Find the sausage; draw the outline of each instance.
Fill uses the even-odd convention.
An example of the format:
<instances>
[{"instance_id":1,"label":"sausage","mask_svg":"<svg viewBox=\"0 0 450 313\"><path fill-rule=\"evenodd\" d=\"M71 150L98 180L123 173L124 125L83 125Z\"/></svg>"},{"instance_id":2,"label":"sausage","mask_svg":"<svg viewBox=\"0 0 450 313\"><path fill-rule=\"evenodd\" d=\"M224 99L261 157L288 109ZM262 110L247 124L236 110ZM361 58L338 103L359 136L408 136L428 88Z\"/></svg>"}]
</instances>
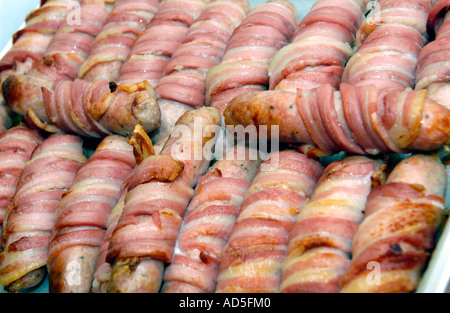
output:
<instances>
[{"instance_id":1,"label":"sausage","mask_svg":"<svg viewBox=\"0 0 450 313\"><path fill-rule=\"evenodd\" d=\"M2 58L0 62L0 72L13 68L15 63L24 63L29 59L40 62L50 42L58 29L66 19L66 17L73 9L73 4L81 2L78 0L73 1L63 0L51 0L42 5L28 14L25 20L25 27L17 32L13 36L13 45L9 50Z\"/></svg>"},{"instance_id":2,"label":"sausage","mask_svg":"<svg viewBox=\"0 0 450 313\"><path fill-rule=\"evenodd\" d=\"M43 137L37 132L29 129L24 126L19 125L9 129L0 133L0 227L0 234L3 234L3 222L6 211L13 199L20 176L27 163L31 158L33 152L39 144L43 141Z\"/></svg>"},{"instance_id":3,"label":"sausage","mask_svg":"<svg viewBox=\"0 0 450 313\"><path fill-rule=\"evenodd\" d=\"M49 292L54 293L86 293L90 291L98 252L98 248L105 234L106 221L117 202L120 195L120 189L123 182L130 174L136 163L132 146L128 144L125 137L111 134L103 139L89 159L78 171L70 189L64 194L56 210L56 219L51 238L47 266L49 277Z\"/></svg>"},{"instance_id":4,"label":"sausage","mask_svg":"<svg viewBox=\"0 0 450 313\"><path fill-rule=\"evenodd\" d=\"M80 22L73 26L70 18L61 24L51 41L45 52L41 61L35 63L32 71L23 75L14 75L5 80L2 85L3 95L8 106L15 112L23 116L27 115L27 110L30 106L43 122L51 122L46 119L42 92L42 88L51 88L53 82L59 79L71 80L77 77L78 69L88 54L90 45L101 30L105 18L108 12L103 4L86 2L81 5L79 9Z\"/></svg>"},{"instance_id":5,"label":"sausage","mask_svg":"<svg viewBox=\"0 0 450 313\"><path fill-rule=\"evenodd\" d=\"M228 1L216 0L206 4L204 8L196 20L189 28L183 41L176 49L162 71L161 77L155 88L160 106L161 112L161 121L160 126L152 135L153 141L158 142L169 135L177 120L187 111L205 104L206 72L221 61L228 41L236 27L240 24L247 14L249 9L249 3L245 0Z\"/></svg>"},{"instance_id":6,"label":"sausage","mask_svg":"<svg viewBox=\"0 0 450 313\"><path fill-rule=\"evenodd\" d=\"M166 293L183 292L214 292L215 288L221 251L227 240L240 209L244 196L254 177L261 161L258 157L256 150L252 150L242 146L235 146L222 158L215 163L202 177L197 185L195 194L190 203L176 243L175 252L170 265L165 270L162 292Z\"/></svg>"},{"instance_id":7,"label":"sausage","mask_svg":"<svg viewBox=\"0 0 450 313\"><path fill-rule=\"evenodd\" d=\"M311 195L324 167L318 162L298 152L289 150L284 150L279 152L272 152L262 163L251 185L245 194L241 209L221 256L217 281L216 292L220 293L239 292L278 292L281 280L281 264L286 255L289 232L294 225L296 216L301 210L305 200Z\"/></svg>"},{"instance_id":8,"label":"sausage","mask_svg":"<svg viewBox=\"0 0 450 313\"><path fill-rule=\"evenodd\" d=\"M158 156L151 156L149 160L145 160L139 165L158 167L158 163L166 158L171 157L183 163L183 169L176 178L170 174L172 181L159 181L149 176L149 181L138 185L129 191L125 197L125 206L115 229L112 234L106 259L108 263L112 264L112 272L111 281L108 287L108 292L158 292L162 284L164 263L170 263L173 253L176 240L186 208L194 192L193 188L202 174L206 172L210 162L207 154L203 153L214 144L216 128L220 126L220 118L217 109L204 107L186 112L178 121L171 135ZM161 169L166 162L161 162Z\"/></svg>"},{"instance_id":9,"label":"sausage","mask_svg":"<svg viewBox=\"0 0 450 313\"><path fill-rule=\"evenodd\" d=\"M274 90L250 93L236 97L229 103L224 115L226 125L256 125L279 125L279 141L300 144L312 144L327 152L347 151L353 153L374 155L389 152L403 153L412 150L433 150L449 142L450 136L449 124L450 110L429 98L426 90L402 90L382 91L373 86L353 86L347 83L341 83L339 92L329 85L324 85L312 90L299 90L296 94L282 90Z\"/></svg>"},{"instance_id":10,"label":"sausage","mask_svg":"<svg viewBox=\"0 0 450 313\"><path fill-rule=\"evenodd\" d=\"M141 124L145 131L150 132L159 126L160 110L154 94L153 88L145 81L135 84L116 85L115 83L102 80L94 82L90 82L80 79L75 79L74 81L62 80L55 81L52 88L43 90L45 109L48 118L59 130L88 137L102 137L113 133L128 136L137 124ZM40 122L39 118L32 118L29 111L27 117L37 126ZM42 126L45 128L49 124Z\"/></svg>"},{"instance_id":11,"label":"sausage","mask_svg":"<svg viewBox=\"0 0 450 313\"><path fill-rule=\"evenodd\" d=\"M20 292L37 285L46 277L47 272L46 267L51 233L55 223L55 211L62 196L71 186L77 171L86 161L82 148L82 140L78 137L71 135L53 135L44 140L34 151L31 158L20 177L12 203L8 208L4 220L4 232L2 238L2 245L5 249L1 252L0 263L0 282L8 292Z\"/></svg>"},{"instance_id":12,"label":"sausage","mask_svg":"<svg viewBox=\"0 0 450 313\"><path fill-rule=\"evenodd\" d=\"M271 90L278 89L289 90L294 92L298 89L312 89L324 84L329 84L337 89L339 85L345 64L353 53L352 48L356 32L364 17L367 1L356 1L342 0L338 1L320 0L314 3L310 10L297 26L291 42L276 53L269 65L269 75L270 79L269 86Z\"/></svg>"},{"instance_id":13,"label":"sausage","mask_svg":"<svg viewBox=\"0 0 450 313\"><path fill-rule=\"evenodd\" d=\"M106 260L106 257L110 242L111 236L116 227L125 206L125 198L130 188L130 184L135 176L136 167L134 167L130 174L122 183L120 190L119 198L116 205L111 212L106 222L106 231L98 250L98 255L91 290L94 293L106 293L110 282L112 267ZM140 125L138 125L133 132L127 141L133 146L133 153L136 160L136 164L139 164L147 158L155 154L156 150L151 141L151 140ZM159 151L156 154L159 154Z\"/></svg>"},{"instance_id":14,"label":"sausage","mask_svg":"<svg viewBox=\"0 0 450 313\"><path fill-rule=\"evenodd\" d=\"M358 226L364 218L364 210L367 198L374 184L381 184L383 175L382 170L382 162L363 156L351 156L332 163L326 167L311 197L305 204L298 215L289 237L287 257L283 262L282 271L282 280L279 291L284 293L315 292L339 292L339 280L348 270L350 263L350 255L352 247L352 241Z\"/></svg>"},{"instance_id":15,"label":"sausage","mask_svg":"<svg viewBox=\"0 0 450 313\"><path fill-rule=\"evenodd\" d=\"M223 57L220 63L209 70L206 77L206 89L205 104L217 108L222 114L228 101L239 94L255 90L263 90L268 88L269 82L268 66L270 61L278 50L289 42L293 36L297 21L296 9L289 1L276 0L265 2L254 7L235 30L229 40Z\"/></svg>"},{"instance_id":16,"label":"sausage","mask_svg":"<svg viewBox=\"0 0 450 313\"><path fill-rule=\"evenodd\" d=\"M78 78L84 79L88 81L104 80L111 81L116 81L119 75L120 68L125 60L132 47L134 41L137 37L142 32L153 17L156 12L160 1L154 0L139 1L121 0L115 2L111 11L105 20L102 30L91 45L89 55L79 69Z\"/></svg>"},{"instance_id":17,"label":"sausage","mask_svg":"<svg viewBox=\"0 0 450 313\"><path fill-rule=\"evenodd\" d=\"M203 0L174 0L170 1L162 1L150 23L147 24L146 28L138 37L120 70L119 78L117 80L118 84L139 82L146 79L152 87L156 88L158 82L161 77L163 69L167 64L176 48L182 43L185 38L188 29L199 15L207 1Z\"/></svg>"},{"instance_id":18,"label":"sausage","mask_svg":"<svg viewBox=\"0 0 450 313\"><path fill-rule=\"evenodd\" d=\"M413 86L415 69L419 53L427 39L426 27L428 15L432 6L430 2L419 0L411 1L397 0L393 1L383 0L378 2L379 10L376 17L377 21L376 25L367 25L372 19L365 19L357 35L361 42L356 52L349 60L344 70L342 81L358 86L374 84L379 89L385 88L402 90Z\"/></svg>"},{"instance_id":19,"label":"sausage","mask_svg":"<svg viewBox=\"0 0 450 313\"><path fill-rule=\"evenodd\" d=\"M435 243L435 235L443 219L445 199L444 194L447 179L445 168L439 159L431 156L416 154L401 161L394 169L387 179L386 184L376 188L369 195L365 209L366 214L355 235L352 250L352 258L349 270L341 279L341 292L412 292L417 288L419 280L429 258Z\"/></svg>"},{"instance_id":20,"label":"sausage","mask_svg":"<svg viewBox=\"0 0 450 313\"><path fill-rule=\"evenodd\" d=\"M164 69L160 80L155 90L159 97L183 103L193 107L204 106L204 101L206 72L221 61L228 41L236 27L240 24L247 14L249 7L249 2L245 0L227 1L217 0L207 3L201 13L194 23L190 26L185 39L172 55L171 59Z\"/></svg>"}]
</instances>

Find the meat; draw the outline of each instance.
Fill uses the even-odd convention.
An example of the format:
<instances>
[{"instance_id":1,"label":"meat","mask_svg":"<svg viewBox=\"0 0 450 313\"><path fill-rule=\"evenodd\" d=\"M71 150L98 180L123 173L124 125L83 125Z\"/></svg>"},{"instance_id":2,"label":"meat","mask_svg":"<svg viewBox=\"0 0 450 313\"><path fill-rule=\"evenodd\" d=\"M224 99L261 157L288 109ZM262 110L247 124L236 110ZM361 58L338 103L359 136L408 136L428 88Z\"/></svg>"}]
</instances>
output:
<instances>
[{"instance_id":1,"label":"meat","mask_svg":"<svg viewBox=\"0 0 450 313\"><path fill-rule=\"evenodd\" d=\"M221 61L228 41L236 27L240 24L247 14L249 9L249 4L247 0L235 0L231 1L215 0L207 4L193 24L189 27L184 40L176 49L164 69L155 89L161 109L161 120L160 127L151 135L156 143L169 135L179 117L187 111L205 104L206 72Z\"/></svg>"},{"instance_id":2,"label":"meat","mask_svg":"<svg viewBox=\"0 0 450 313\"><path fill-rule=\"evenodd\" d=\"M145 30L138 37L120 70L120 74L117 82L120 84L127 83L135 83L146 79L152 87L156 88L158 82L161 77L163 69L167 64L176 48L183 42L187 33L189 27L199 15L207 1L203 0L164 0L160 5L151 22L147 25Z\"/></svg>"},{"instance_id":3,"label":"meat","mask_svg":"<svg viewBox=\"0 0 450 313\"><path fill-rule=\"evenodd\" d=\"M45 118L45 111L42 92L42 88L51 88L53 82L59 79L71 80L77 77L78 70L88 53L90 45L101 30L107 11L102 1L91 3L85 0L79 8L79 21L75 24L69 18L61 24L48 46L42 58L39 62L35 62L33 70L24 75L12 75L2 83L3 95L7 104L12 110L20 115L25 116L30 107L43 122L49 122Z\"/></svg>"},{"instance_id":4,"label":"meat","mask_svg":"<svg viewBox=\"0 0 450 313\"><path fill-rule=\"evenodd\" d=\"M60 131L77 134L88 137L102 137L112 133L119 134L125 136L129 135L137 124L141 124L148 133L159 126L160 110L154 94L153 88L145 81L130 85L116 85L115 83L102 80L90 82L78 78L73 81L63 80L56 81L51 88L43 90L45 109L47 115L46 119L52 122L52 124L45 124L39 127L45 129L55 127ZM38 117L33 118L29 111L28 118L36 125L42 124Z\"/></svg>"},{"instance_id":5,"label":"meat","mask_svg":"<svg viewBox=\"0 0 450 313\"><path fill-rule=\"evenodd\" d=\"M42 135L23 126L16 126L0 133L0 234L3 234L3 222L6 211L13 199L20 176L27 163L31 158L32 154L35 149L43 140Z\"/></svg>"},{"instance_id":6,"label":"meat","mask_svg":"<svg viewBox=\"0 0 450 313\"><path fill-rule=\"evenodd\" d=\"M125 203L125 198L130 188L130 182L134 179L136 168L135 166L130 174L123 182L120 189L120 195L116 205L113 209L108 218L106 224L106 232L99 247L97 261L95 267L95 271L91 289L93 293L106 293L111 280L112 266L106 260L111 237L114 230L122 214ZM152 155L155 155L155 148L152 143L151 140L139 124L131 135L129 140L127 140L133 147L133 153L135 157L137 165Z\"/></svg>"},{"instance_id":7,"label":"meat","mask_svg":"<svg viewBox=\"0 0 450 313\"><path fill-rule=\"evenodd\" d=\"M166 293L183 292L214 292L218 273L218 266L222 249L226 242L239 212L244 196L252 181L261 162L256 150L251 150L243 146L235 146L221 159L217 161L201 179L197 185L196 191L188 207L176 244L175 252L170 265L166 269L164 276L164 283L162 291Z\"/></svg>"},{"instance_id":8,"label":"meat","mask_svg":"<svg viewBox=\"0 0 450 313\"><path fill-rule=\"evenodd\" d=\"M4 232L2 238L2 244L4 248L1 253L0 262L0 282L8 292L20 292L37 285L45 278L47 272L46 267L51 234L55 223L55 211L62 196L70 187L79 168L86 162L86 158L83 154L82 147L82 140L78 137L71 135L53 135L44 140L34 151L30 160L21 174L12 203L8 208L4 220Z\"/></svg>"},{"instance_id":9,"label":"meat","mask_svg":"<svg viewBox=\"0 0 450 313\"><path fill-rule=\"evenodd\" d=\"M324 84L328 84L338 89L344 67L347 61L353 53L352 48L357 30L363 19L368 1L362 0L341 0L337 1L331 0L320 0L315 2L311 9L298 25L290 44L280 49L271 61L269 67L270 89L281 89L295 92L297 88L304 89L312 89Z\"/></svg>"},{"instance_id":10,"label":"meat","mask_svg":"<svg viewBox=\"0 0 450 313\"><path fill-rule=\"evenodd\" d=\"M350 268L341 281L341 292L411 292L416 289L422 272L429 258L431 250L434 246L436 232L443 219L445 198L443 197L447 179L444 167L440 161L434 157L417 154L402 160L388 177L386 184L375 189L369 195L365 209L366 215L355 234L352 250L352 257Z\"/></svg>"},{"instance_id":11,"label":"meat","mask_svg":"<svg viewBox=\"0 0 450 313\"><path fill-rule=\"evenodd\" d=\"M216 0L207 4L200 15L190 27L183 42L174 52L171 59L162 72L162 76L155 90L159 97L180 102L193 107L204 106L204 101L206 72L221 61L228 41L233 31L242 21L245 17L249 8L249 3L245 0L228 1Z\"/></svg>"},{"instance_id":12,"label":"meat","mask_svg":"<svg viewBox=\"0 0 450 313\"><path fill-rule=\"evenodd\" d=\"M156 12L160 2L157 0L134 1L130 0L119 0L115 2L111 12L107 17L102 29L90 47L90 54L81 66L78 73L78 77L90 81L104 80L109 81L116 81L119 75L120 68L125 60L132 47L134 40L141 34Z\"/></svg>"},{"instance_id":13,"label":"meat","mask_svg":"<svg viewBox=\"0 0 450 313\"><path fill-rule=\"evenodd\" d=\"M66 17L73 8L74 4L79 4L79 0L51 0L29 13L25 20L25 27L17 32L13 36L13 44L9 51L3 56L0 62L0 72L14 67L16 63L25 63L29 57L33 61L40 61L44 54L53 37L60 26L65 21Z\"/></svg>"},{"instance_id":14,"label":"meat","mask_svg":"<svg viewBox=\"0 0 450 313\"><path fill-rule=\"evenodd\" d=\"M292 3L282 0L273 0L258 5L252 9L242 23L236 28L228 42L225 53L220 64L213 67L208 71L206 78L206 89L205 104L217 108L222 114L229 100L240 94L254 90L263 90L268 88L269 82L268 69L270 61L278 50L290 41L294 32L297 23L296 10Z\"/></svg>"},{"instance_id":15,"label":"meat","mask_svg":"<svg viewBox=\"0 0 450 313\"><path fill-rule=\"evenodd\" d=\"M326 167L311 197L302 208L290 233L287 256L283 262L280 292L299 293L299 292L318 293L338 292L340 278L349 270L352 241L358 227L364 217L365 203L373 185L382 183L381 161L370 159L364 156L351 156L332 163Z\"/></svg>"},{"instance_id":16,"label":"meat","mask_svg":"<svg viewBox=\"0 0 450 313\"><path fill-rule=\"evenodd\" d=\"M298 90L297 94L283 90L274 90L248 93L234 98L229 104L224 114L226 125L279 125L279 140L283 142L314 145L324 151L332 152L345 151L360 154L378 154L390 152L404 153L405 151L418 150L426 151L435 149L447 143L450 138L450 111L446 108L428 97L426 90L402 90L382 91L373 86L353 86L347 83L341 83L339 92L335 90L329 85L324 85L312 90Z\"/></svg>"},{"instance_id":17,"label":"meat","mask_svg":"<svg viewBox=\"0 0 450 313\"><path fill-rule=\"evenodd\" d=\"M88 293L91 288L99 247L105 234L106 222L120 195L122 183L130 174L136 163L133 153L133 148L123 136L111 135L103 139L89 159L78 171L70 189L64 193L56 211L56 220L51 237L47 267L49 274L49 291L55 293Z\"/></svg>"},{"instance_id":18,"label":"meat","mask_svg":"<svg viewBox=\"0 0 450 313\"><path fill-rule=\"evenodd\" d=\"M12 40L12 46L0 60L0 86L10 75L23 75L29 73L33 68L33 63L41 61L47 48L56 32L75 5L79 5L79 0L69 1L71 0L53 0L41 4L41 6L28 14L25 21L25 27L14 34ZM5 101L0 90L0 109L3 113ZM11 121L5 120L0 125L8 126Z\"/></svg>"},{"instance_id":19,"label":"meat","mask_svg":"<svg viewBox=\"0 0 450 313\"><path fill-rule=\"evenodd\" d=\"M244 201L228 240L223 250L219 265L216 292L239 292L243 293L264 292L278 292L281 281L281 268L282 262L286 256L289 233L295 223L295 218L301 210L305 200L311 195L324 168L319 162L308 158L303 154L293 151L285 150L278 152L272 152L262 163L250 187L245 194Z\"/></svg>"},{"instance_id":20,"label":"meat","mask_svg":"<svg viewBox=\"0 0 450 313\"><path fill-rule=\"evenodd\" d=\"M179 120L159 155L147 158L137 167L135 171L147 172L140 167L153 168L152 175L146 176L147 180L137 179L138 184L130 182L135 188L130 187L125 199L123 211L112 235L106 259L108 263L112 264L112 274L108 292L158 292L161 286L164 264L170 263L174 251L175 243L187 205L194 193L193 189L199 179L208 169L210 159L205 151L211 148L214 143L216 129L220 123L219 114L216 109L204 107L186 112ZM158 169L164 173L164 166L169 158L182 162L182 169L181 173L164 177L159 176Z\"/></svg>"},{"instance_id":21,"label":"meat","mask_svg":"<svg viewBox=\"0 0 450 313\"><path fill-rule=\"evenodd\" d=\"M449 94L449 88L448 83L450 75L450 66L448 61L450 52L450 37L449 33L450 25L450 13L448 13L449 1L441 0L435 4L428 17L428 30L433 34L434 40L425 45L419 53L415 75L415 89L427 89L431 98L446 107L450 109Z\"/></svg>"},{"instance_id":22,"label":"meat","mask_svg":"<svg viewBox=\"0 0 450 313\"><path fill-rule=\"evenodd\" d=\"M343 81L358 86L374 85L380 89L404 89L413 86L415 69L419 52L427 40L426 33L427 16L431 9L431 1L423 0L408 1L404 0L382 0L378 2L379 8L376 26L368 24L370 20L366 19L363 23L357 35L361 43L358 49L348 62L343 73Z\"/></svg>"}]
</instances>

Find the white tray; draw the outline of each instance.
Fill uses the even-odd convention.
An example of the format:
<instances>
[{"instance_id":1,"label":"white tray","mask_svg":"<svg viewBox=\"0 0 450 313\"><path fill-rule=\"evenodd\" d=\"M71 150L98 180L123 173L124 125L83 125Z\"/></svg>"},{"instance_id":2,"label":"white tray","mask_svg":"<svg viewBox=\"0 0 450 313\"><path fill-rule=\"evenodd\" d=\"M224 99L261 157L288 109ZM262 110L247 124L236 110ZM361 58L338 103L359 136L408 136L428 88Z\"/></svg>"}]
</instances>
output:
<instances>
[{"instance_id":1,"label":"white tray","mask_svg":"<svg viewBox=\"0 0 450 313\"><path fill-rule=\"evenodd\" d=\"M450 292L450 223L446 223L439 235L439 239L430 259L430 261L416 292L421 293L439 293ZM39 6L40 0L15 0L14 2L10 0L0 0L0 21L1 39L0 43L7 42L0 54L0 58L11 48L11 40L6 38L10 38L15 31L24 27L24 18L31 10ZM309 11L311 7L317 0L290 0L296 6L299 20L301 20ZM34 293L48 293L48 279L42 285L32 292ZM446 209L450 208L450 182L447 186L447 194ZM265 2L267 0L248 0L252 6ZM446 166L447 172L450 181L450 166ZM3 289L0 285L0 293L4 293Z\"/></svg>"}]
</instances>

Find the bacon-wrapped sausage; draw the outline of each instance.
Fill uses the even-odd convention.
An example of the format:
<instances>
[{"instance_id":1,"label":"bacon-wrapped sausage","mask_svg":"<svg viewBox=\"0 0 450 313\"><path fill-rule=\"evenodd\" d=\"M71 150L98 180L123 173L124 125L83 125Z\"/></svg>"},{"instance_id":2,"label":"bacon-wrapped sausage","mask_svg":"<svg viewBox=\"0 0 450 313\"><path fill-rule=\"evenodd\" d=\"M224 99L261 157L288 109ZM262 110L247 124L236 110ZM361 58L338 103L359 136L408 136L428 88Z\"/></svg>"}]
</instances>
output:
<instances>
[{"instance_id":1,"label":"bacon-wrapped sausage","mask_svg":"<svg viewBox=\"0 0 450 313\"><path fill-rule=\"evenodd\" d=\"M365 217L358 229L353 240L351 267L341 280L341 292L410 292L416 289L422 272L429 258L431 249L435 246L435 234L443 219L445 198L443 197L446 187L447 177L444 166L437 158L423 155L414 155L400 162L388 177L386 184L374 189L369 195L365 210Z\"/></svg>"},{"instance_id":2,"label":"bacon-wrapped sausage","mask_svg":"<svg viewBox=\"0 0 450 313\"><path fill-rule=\"evenodd\" d=\"M242 21L245 17L249 8L249 3L245 0L238 0L232 1L216 0L207 4L198 18L190 27L184 41L174 52L171 59L164 69L160 80L155 90L159 97L180 102L193 107L204 106L204 100L206 72L221 61L229 38L235 29Z\"/></svg>"},{"instance_id":3,"label":"bacon-wrapped sausage","mask_svg":"<svg viewBox=\"0 0 450 313\"><path fill-rule=\"evenodd\" d=\"M234 146L222 159L218 160L200 180L197 186L195 194L188 207L184 223L178 236L175 252L170 265L166 269L164 276L164 285L162 291L166 293L181 292L215 292L221 250L227 241L235 220L239 213L244 196L252 181L260 164L256 150L251 150L242 146Z\"/></svg>"},{"instance_id":4,"label":"bacon-wrapped sausage","mask_svg":"<svg viewBox=\"0 0 450 313\"><path fill-rule=\"evenodd\" d=\"M136 163L132 146L128 144L125 137L114 135L110 135L103 139L89 159L78 171L71 187L63 196L56 210L56 221L51 237L47 267L49 274L49 292L68 293L86 293L90 291L100 243L105 235L106 222L112 210L117 203L122 183L130 174Z\"/></svg>"},{"instance_id":5,"label":"bacon-wrapped sausage","mask_svg":"<svg viewBox=\"0 0 450 313\"><path fill-rule=\"evenodd\" d=\"M79 4L80 0L49 0L43 5L29 13L25 20L26 26L13 35L13 44L11 48L3 57L0 62L0 72L14 67L16 63L25 63L29 57L33 61L40 62L47 48L56 32L66 19L67 15L74 9L74 4Z\"/></svg>"},{"instance_id":6,"label":"bacon-wrapped sausage","mask_svg":"<svg viewBox=\"0 0 450 313\"><path fill-rule=\"evenodd\" d=\"M386 92L378 90L374 85L357 87L343 82L337 92L329 85L323 85L313 90L299 90L297 94L282 90L275 90L260 92L254 92L238 96L230 102L224 114L227 125L278 125L280 132L279 137L280 141L302 144L312 144L327 152L345 151L361 154L379 154L391 151L403 153L407 150L430 150L435 149L450 141L450 110L429 98L426 90L401 90Z\"/></svg>"},{"instance_id":7,"label":"bacon-wrapped sausage","mask_svg":"<svg viewBox=\"0 0 450 313\"><path fill-rule=\"evenodd\" d=\"M213 67L208 71L206 79L206 104L216 108L223 112L229 100L240 94L255 90L264 90L268 88L269 82L268 70L270 61L279 49L289 43L294 33L297 22L296 8L289 1L279 0L272 0L261 4L251 9L248 15L233 33L227 45L225 53L220 64Z\"/></svg>"},{"instance_id":8,"label":"bacon-wrapped sausage","mask_svg":"<svg viewBox=\"0 0 450 313\"><path fill-rule=\"evenodd\" d=\"M30 159L35 149L43 140L42 136L38 133L23 126L16 126L6 131L0 133L0 234L3 234L3 222L6 211L13 199L20 176L27 163Z\"/></svg>"},{"instance_id":9,"label":"bacon-wrapped sausage","mask_svg":"<svg viewBox=\"0 0 450 313\"><path fill-rule=\"evenodd\" d=\"M310 196L323 170L322 165L318 162L308 158L303 154L293 151L285 150L280 152L272 152L262 163L250 187L247 191L238 217L223 251L219 266L216 292L278 292L281 280L281 264L286 256L289 232L295 223L295 218L301 209L306 198Z\"/></svg>"},{"instance_id":10,"label":"bacon-wrapped sausage","mask_svg":"<svg viewBox=\"0 0 450 313\"><path fill-rule=\"evenodd\" d=\"M69 13L74 9L74 5L79 5L80 0L51 0L41 4L41 6L28 14L25 20L26 26L14 34L12 40L13 44L0 61L0 87L6 79L12 75L24 75L29 73L33 68L35 62L40 62L47 48L58 29L64 21ZM4 111L3 107L5 100L0 90L0 111ZM8 126L9 121L4 121L3 125Z\"/></svg>"},{"instance_id":11,"label":"bacon-wrapped sausage","mask_svg":"<svg viewBox=\"0 0 450 313\"><path fill-rule=\"evenodd\" d=\"M450 14L448 9L450 6L450 1L446 0L440 0L434 6L429 14L428 21L428 29L434 39L429 43L423 47L418 56L415 78L416 82L415 89L427 89L431 98L450 109L449 87L450 69L449 61L450 47Z\"/></svg>"},{"instance_id":12,"label":"bacon-wrapped sausage","mask_svg":"<svg viewBox=\"0 0 450 313\"><path fill-rule=\"evenodd\" d=\"M114 266L108 292L158 292L161 287L164 264L170 263L174 250L176 240L186 208L194 192L193 188L196 184L201 175L205 173L209 165L209 157L203 153L214 145L216 128L221 124L217 109L204 107L186 112L179 120L167 142L159 155L147 157L136 167L136 171L128 186L129 190L126 196L123 211L110 240L109 249L106 260Z\"/></svg>"},{"instance_id":13,"label":"bacon-wrapped sausage","mask_svg":"<svg viewBox=\"0 0 450 313\"><path fill-rule=\"evenodd\" d=\"M299 89L312 89L323 84L329 84L336 88L339 84L345 64L353 53L352 48L356 32L363 19L368 0L318 0L298 25L290 44L280 49L271 61L269 67L270 89L281 89L295 91Z\"/></svg>"},{"instance_id":14,"label":"bacon-wrapped sausage","mask_svg":"<svg viewBox=\"0 0 450 313\"><path fill-rule=\"evenodd\" d=\"M5 249L1 252L0 263L0 282L8 292L18 292L39 284L45 277L47 272L46 267L51 234L55 223L55 211L63 194L69 189L79 168L86 162L86 158L83 154L82 147L82 140L78 137L71 135L53 135L42 142L34 151L31 159L21 174L13 201L7 210L4 221L4 232L2 238L2 244Z\"/></svg>"},{"instance_id":15,"label":"bacon-wrapped sausage","mask_svg":"<svg viewBox=\"0 0 450 313\"><path fill-rule=\"evenodd\" d=\"M216 0L208 3L196 21L190 26L183 42L177 47L168 63L163 70L161 79L159 80L155 90L157 94L161 112L161 121L160 126L152 135L153 141L158 142L169 135L179 117L193 107L199 107L205 105L206 72L221 61L229 39L236 27L240 24L247 14L250 6L247 0L236 0L230 1Z\"/></svg>"},{"instance_id":16,"label":"bacon-wrapped sausage","mask_svg":"<svg viewBox=\"0 0 450 313\"><path fill-rule=\"evenodd\" d=\"M173 53L176 49L184 40L189 27L199 15L204 6L208 2L205 0L164 0L161 3L151 22L146 26L146 30L139 35L120 71L120 75L118 79L118 84L127 83L135 83L146 79L154 89L162 75L163 69L168 63Z\"/></svg>"},{"instance_id":17,"label":"bacon-wrapped sausage","mask_svg":"<svg viewBox=\"0 0 450 313\"><path fill-rule=\"evenodd\" d=\"M326 167L311 197L302 208L290 233L287 257L283 262L280 292L339 292L339 280L348 270L350 263L350 255L352 247L352 241L359 224L363 221L366 201L374 183L379 184L382 180L380 176L381 161L373 160L363 156L352 156L332 163Z\"/></svg>"},{"instance_id":18,"label":"bacon-wrapped sausage","mask_svg":"<svg viewBox=\"0 0 450 313\"><path fill-rule=\"evenodd\" d=\"M376 25L370 24L371 19L365 19L358 33L359 40L361 44L358 49L345 66L342 81L358 86L374 85L380 89L404 89L413 86L414 76L418 55L427 39L426 29L427 17L432 5L430 0L381 0L377 2L379 10L376 14Z\"/></svg>"},{"instance_id":19,"label":"bacon-wrapped sausage","mask_svg":"<svg viewBox=\"0 0 450 313\"><path fill-rule=\"evenodd\" d=\"M78 77L89 81L106 80L111 82L116 81L119 75L120 68L128 55L137 36L144 31L145 27L153 17L157 10L160 2L157 0L145 0L141 1L127 0L117 0L114 5L104 24L103 29L91 45L89 55L78 71Z\"/></svg>"},{"instance_id":20,"label":"bacon-wrapped sausage","mask_svg":"<svg viewBox=\"0 0 450 313\"><path fill-rule=\"evenodd\" d=\"M91 4L92 0L85 0L79 8L79 21L72 21L70 18L61 24L46 50L42 60L39 62L35 62L33 70L25 75L14 75L5 80L2 85L3 95L8 106L15 112L23 116L27 114L28 108L32 108L41 121L47 122L44 105L42 92L42 88L50 89L54 81L60 79L71 80L77 77L78 69L87 56L90 45L100 31L107 14L108 13L102 1L97 0Z\"/></svg>"},{"instance_id":21,"label":"bacon-wrapped sausage","mask_svg":"<svg viewBox=\"0 0 450 313\"><path fill-rule=\"evenodd\" d=\"M95 268L94 278L92 284L92 292L97 293L106 293L111 279L112 266L106 260L111 237L114 230L122 214L125 203L125 199L130 187L130 183L134 178L136 171L136 166L128 177L124 180L120 189L120 195L116 205L113 209L106 222L106 231L98 251L98 256ZM156 152L151 140L139 124L137 125L130 137L128 141L133 147L135 158L138 165L144 160L152 155L159 154L160 151ZM165 179L169 179L167 176Z\"/></svg>"},{"instance_id":22,"label":"bacon-wrapped sausage","mask_svg":"<svg viewBox=\"0 0 450 313\"><path fill-rule=\"evenodd\" d=\"M60 130L89 137L101 137L113 133L128 136L137 124L142 125L147 132L159 127L160 111L153 89L146 81L131 85L116 85L115 83L102 80L90 82L78 78L73 81L59 80L54 83L52 89L43 89L47 118L52 124L44 124L40 128L46 129L56 127ZM28 111L29 118L36 124L41 124L40 119L32 117Z\"/></svg>"}]
</instances>

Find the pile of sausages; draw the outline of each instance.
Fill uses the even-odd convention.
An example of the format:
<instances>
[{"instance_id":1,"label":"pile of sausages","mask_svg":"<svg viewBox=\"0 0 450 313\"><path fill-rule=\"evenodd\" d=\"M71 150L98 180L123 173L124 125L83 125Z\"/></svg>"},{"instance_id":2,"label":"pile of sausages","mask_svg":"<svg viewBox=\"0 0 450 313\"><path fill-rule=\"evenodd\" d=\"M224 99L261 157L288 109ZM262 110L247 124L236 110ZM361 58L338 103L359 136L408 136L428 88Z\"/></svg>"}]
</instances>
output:
<instances>
[{"instance_id":1,"label":"pile of sausages","mask_svg":"<svg viewBox=\"0 0 450 313\"><path fill-rule=\"evenodd\" d=\"M317 0L306 15L299 21L296 5L288 0L268 0L252 7L247 0L48 0L26 17L26 25L13 36L12 46L0 61L0 228L1 234L0 283L7 292L30 292L47 280L50 293L162 293L263 292L269 293L416 292L445 220L448 157L445 152L450 140L449 66L450 0ZM277 138L281 146L268 152L233 133L231 143L223 138L233 132L232 126L278 126Z\"/></svg>"}]
</instances>

